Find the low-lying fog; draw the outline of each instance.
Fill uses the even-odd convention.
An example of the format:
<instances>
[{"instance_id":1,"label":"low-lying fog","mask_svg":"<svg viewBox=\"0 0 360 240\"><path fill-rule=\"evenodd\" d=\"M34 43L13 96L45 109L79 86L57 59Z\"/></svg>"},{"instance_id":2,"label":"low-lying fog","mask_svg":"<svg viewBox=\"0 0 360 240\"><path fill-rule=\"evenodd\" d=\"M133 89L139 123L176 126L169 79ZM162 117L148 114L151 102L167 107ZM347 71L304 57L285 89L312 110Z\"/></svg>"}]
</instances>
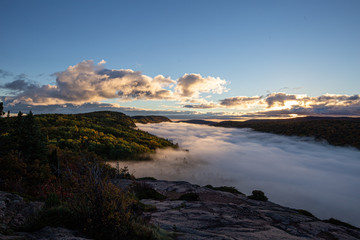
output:
<instances>
[{"instance_id":1,"label":"low-lying fog","mask_svg":"<svg viewBox=\"0 0 360 240\"><path fill-rule=\"evenodd\" d=\"M179 143L180 147L190 151L158 150L153 161L135 163L131 162L121 163L122 166L128 166L130 171L137 177L152 176L158 179L175 180L182 180L201 185L210 184L216 186L226 185L235 187L240 191L248 195L252 190L257 189L264 191L270 201L294 208L307 209L319 218L328 218L333 217L360 227L360 151L353 148L336 147L323 143L316 142L309 138L289 137L257 132L247 129L222 128L182 123L161 123L159 124L136 124L139 128L158 136L170 139L174 142Z\"/></svg>"}]
</instances>

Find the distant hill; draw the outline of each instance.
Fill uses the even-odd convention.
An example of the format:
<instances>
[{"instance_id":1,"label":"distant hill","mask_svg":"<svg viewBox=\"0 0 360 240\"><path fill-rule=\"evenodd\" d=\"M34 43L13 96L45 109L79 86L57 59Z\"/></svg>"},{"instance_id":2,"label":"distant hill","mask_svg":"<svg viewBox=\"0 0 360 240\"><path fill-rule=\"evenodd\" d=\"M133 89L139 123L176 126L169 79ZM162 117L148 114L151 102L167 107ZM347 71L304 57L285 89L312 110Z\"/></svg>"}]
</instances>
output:
<instances>
[{"instance_id":1,"label":"distant hill","mask_svg":"<svg viewBox=\"0 0 360 240\"><path fill-rule=\"evenodd\" d=\"M206 125L215 125L217 122L205 120L194 119L192 120L182 120L177 122L182 122L195 124Z\"/></svg>"},{"instance_id":2,"label":"distant hill","mask_svg":"<svg viewBox=\"0 0 360 240\"><path fill-rule=\"evenodd\" d=\"M360 118L336 117L303 117L305 118L285 119L274 119L254 120L250 120L242 122L238 121L225 121L215 124L215 126L224 127L247 128L251 128L257 131L266 132L290 136L302 136L313 137L319 140L326 140L329 144L337 146L352 146L360 149Z\"/></svg>"},{"instance_id":3,"label":"distant hill","mask_svg":"<svg viewBox=\"0 0 360 240\"><path fill-rule=\"evenodd\" d=\"M144 124L149 123L155 123L166 122L170 122L172 121L168 118L164 116L158 116L151 115L147 116L135 116L131 117L136 123L140 123Z\"/></svg>"},{"instance_id":4,"label":"distant hill","mask_svg":"<svg viewBox=\"0 0 360 240\"><path fill-rule=\"evenodd\" d=\"M45 145L57 147L72 152L76 155L83 153L91 153L106 160L129 159L144 153L155 151L156 148L175 147L173 143L165 139L157 137L148 133L134 128L136 126L132 118L120 112L102 111L79 114L51 114L33 115L34 123L38 124L41 135L45 137ZM22 133L24 136L30 127L26 125L21 133L17 126L23 122L27 122L28 116L4 118L0 119L4 121L3 130L5 134L1 135L0 142L1 148L0 153L7 152L12 149L16 151L19 146L18 141ZM34 133L29 133L29 137L35 138Z\"/></svg>"}]
</instances>

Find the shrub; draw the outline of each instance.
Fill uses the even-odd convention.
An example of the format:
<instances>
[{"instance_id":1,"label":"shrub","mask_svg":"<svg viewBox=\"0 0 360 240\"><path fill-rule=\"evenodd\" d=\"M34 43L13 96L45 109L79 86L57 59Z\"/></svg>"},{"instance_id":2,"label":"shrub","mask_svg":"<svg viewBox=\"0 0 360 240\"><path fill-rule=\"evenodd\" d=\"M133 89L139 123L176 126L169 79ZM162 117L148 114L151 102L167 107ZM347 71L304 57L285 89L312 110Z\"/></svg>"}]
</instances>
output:
<instances>
[{"instance_id":1,"label":"shrub","mask_svg":"<svg viewBox=\"0 0 360 240\"><path fill-rule=\"evenodd\" d=\"M45 201L45 208L50 208L59 206L61 204L59 196L55 193L52 193L48 195Z\"/></svg>"},{"instance_id":2,"label":"shrub","mask_svg":"<svg viewBox=\"0 0 360 240\"><path fill-rule=\"evenodd\" d=\"M247 197L249 198L249 199L261 201L266 201L269 199L265 196L264 192L263 192L259 190L254 190L253 192L252 190L252 195Z\"/></svg>"},{"instance_id":3,"label":"shrub","mask_svg":"<svg viewBox=\"0 0 360 240\"><path fill-rule=\"evenodd\" d=\"M182 195L178 198L178 200L193 201L198 201L199 199L199 194L195 193L186 193Z\"/></svg>"},{"instance_id":4,"label":"shrub","mask_svg":"<svg viewBox=\"0 0 360 240\"><path fill-rule=\"evenodd\" d=\"M78 224L76 221L75 216L68 207L64 206L59 206L55 207L45 208L36 215L27 221L27 222L21 229L21 230L28 231L35 231L40 229L46 226L59 227L64 227L72 229Z\"/></svg>"}]
</instances>

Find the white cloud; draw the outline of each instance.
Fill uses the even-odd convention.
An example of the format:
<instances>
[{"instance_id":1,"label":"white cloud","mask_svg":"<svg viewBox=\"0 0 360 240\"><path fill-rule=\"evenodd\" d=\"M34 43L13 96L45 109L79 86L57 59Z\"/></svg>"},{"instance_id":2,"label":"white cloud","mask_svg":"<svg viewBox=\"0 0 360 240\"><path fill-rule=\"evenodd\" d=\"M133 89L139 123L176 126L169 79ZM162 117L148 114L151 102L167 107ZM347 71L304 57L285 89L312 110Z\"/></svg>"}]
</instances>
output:
<instances>
[{"instance_id":1,"label":"white cloud","mask_svg":"<svg viewBox=\"0 0 360 240\"><path fill-rule=\"evenodd\" d=\"M225 88L226 82L226 81L217 77L218 78L211 77L209 76L205 78L203 77L199 74L185 74L185 75L178 79L178 81L177 85L175 89L176 93L182 97L193 98L197 98L199 97L201 93L213 93L220 94L228 90Z\"/></svg>"},{"instance_id":2,"label":"white cloud","mask_svg":"<svg viewBox=\"0 0 360 240\"><path fill-rule=\"evenodd\" d=\"M96 64L91 60L88 60L69 67L64 71L55 73L56 79L56 84L52 85L44 85L40 86L29 83L23 79L4 84L0 88L19 91L13 98L13 104L24 102L30 104L37 105L60 104L68 103L77 104L99 101L106 99L133 100L162 100L185 101L190 101L197 97L202 93L221 93L226 90L224 86L227 82L219 78L210 77L204 78L199 74L186 74L176 81L162 75L158 75L153 78L136 71L129 69L112 70L104 68L105 61L103 60Z\"/></svg>"}]
</instances>

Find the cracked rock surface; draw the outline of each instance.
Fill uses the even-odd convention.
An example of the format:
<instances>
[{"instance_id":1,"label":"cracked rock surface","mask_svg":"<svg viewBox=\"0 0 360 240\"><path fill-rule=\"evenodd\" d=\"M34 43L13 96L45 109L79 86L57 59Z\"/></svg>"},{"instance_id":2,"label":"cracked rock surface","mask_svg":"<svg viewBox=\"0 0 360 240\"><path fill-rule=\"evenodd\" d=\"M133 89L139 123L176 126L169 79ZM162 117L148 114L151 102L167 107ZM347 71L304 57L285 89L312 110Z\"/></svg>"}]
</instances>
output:
<instances>
[{"instance_id":1,"label":"cracked rock surface","mask_svg":"<svg viewBox=\"0 0 360 240\"><path fill-rule=\"evenodd\" d=\"M294 240L307 239L360 239L360 230L332 224L323 221L315 217L302 215L297 210L281 206L270 201L265 202L248 199L245 195L218 191L184 182L180 181L171 181L147 180L143 182L167 197L167 199L159 201L158 200L146 199L140 201L145 204L156 206L156 210L152 212L148 212L144 213L145 217L153 224L175 234L179 240L204 239L280 239ZM186 193L196 193L200 196L198 201L192 201L176 200L182 195ZM131 183L122 180L114 183L122 187L127 186Z\"/></svg>"}]
</instances>

